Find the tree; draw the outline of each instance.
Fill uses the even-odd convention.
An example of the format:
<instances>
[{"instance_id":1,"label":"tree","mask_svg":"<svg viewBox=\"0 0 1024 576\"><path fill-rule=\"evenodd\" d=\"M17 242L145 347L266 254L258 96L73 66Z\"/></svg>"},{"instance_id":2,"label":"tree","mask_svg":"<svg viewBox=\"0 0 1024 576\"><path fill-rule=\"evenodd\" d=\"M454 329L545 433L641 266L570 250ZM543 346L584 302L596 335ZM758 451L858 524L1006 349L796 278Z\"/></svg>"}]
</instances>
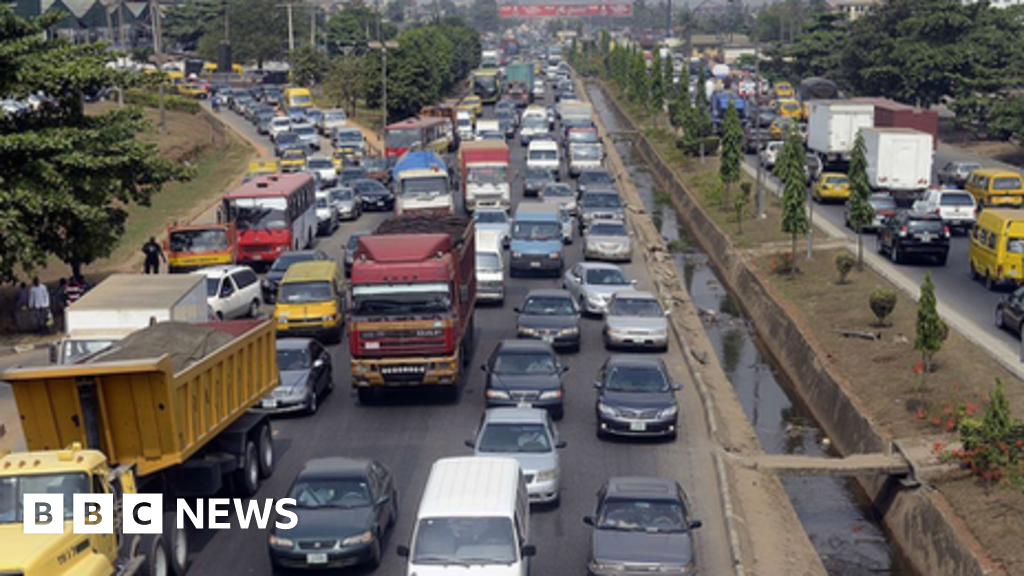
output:
<instances>
[{"instance_id":1,"label":"tree","mask_svg":"<svg viewBox=\"0 0 1024 576\"><path fill-rule=\"evenodd\" d=\"M367 42L378 40L378 28L379 18L376 12L367 4L360 2L350 2L345 4L345 8L328 19L325 32L329 53L334 54L353 55L363 55L368 51ZM397 27L392 23L383 21L380 25L380 34L383 41L392 40L397 34Z\"/></svg>"},{"instance_id":2,"label":"tree","mask_svg":"<svg viewBox=\"0 0 1024 576\"><path fill-rule=\"evenodd\" d=\"M665 89L663 69L663 63L658 51L654 51L653 60L650 75L650 93L649 104L655 112L661 112L665 101ZM670 59L666 66L671 67Z\"/></svg>"},{"instance_id":3,"label":"tree","mask_svg":"<svg viewBox=\"0 0 1024 576\"><path fill-rule=\"evenodd\" d=\"M323 78L328 63L326 57L318 50L312 46L306 45L296 49L290 57L292 82L299 86L308 87L320 83Z\"/></svg>"},{"instance_id":4,"label":"tree","mask_svg":"<svg viewBox=\"0 0 1024 576\"><path fill-rule=\"evenodd\" d=\"M847 204L847 217L849 225L856 231L858 247L857 261L858 269L863 269L863 229L873 223L874 217L874 210L868 201L871 189L867 174L866 146L861 132L858 131L856 137L849 167L850 194Z\"/></svg>"},{"instance_id":5,"label":"tree","mask_svg":"<svg viewBox=\"0 0 1024 576\"><path fill-rule=\"evenodd\" d=\"M229 22L229 39L231 43L233 60L245 62L255 62L261 69L264 62L281 58L286 55L287 41L287 20L282 16L283 10L276 0L227 0L227 6ZM214 18L206 22L197 46L199 53L208 60L216 60L220 44L224 38L224 12L223 3L213 0L214 4L220 7ZM308 21L308 16L303 20L297 11L295 17L299 21ZM308 27L297 27L300 34Z\"/></svg>"},{"instance_id":6,"label":"tree","mask_svg":"<svg viewBox=\"0 0 1024 576\"><path fill-rule=\"evenodd\" d=\"M186 0L167 7L162 22L162 31L164 40L168 46L178 47L182 50L190 51L196 49L201 38L213 28L212 23L217 21L222 22L225 3L219 0ZM224 30L222 25L219 30Z\"/></svg>"},{"instance_id":7,"label":"tree","mask_svg":"<svg viewBox=\"0 0 1024 576\"><path fill-rule=\"evenodd\" d=\"M406 13L414 4L411 0L392 0L385 6L385 17L389 20L396 23L400 23L405 21Z\"/></svg>"},{"instance_id":8,"label":"tree","mask_svg":"<svg viewBox=\"0 0 1024 576\"><path fill-rule=\"evenodd\" d=\"M327 95L341 106L345 106L350 116L355 114L357 102L365 93L367 82L367 62L366 57L349 56L351 57L337 57L331 60L330 66L324 80L324 88Z\"/></svg>"},{"instance_id":9,"label":"tree","mask_svg":"<svg viewBox=\"0 0 1024 576\"><path fill-rule=\"evenodd\" d=\"M937 303L930 273L926 273L920 291L916 324L916 336L914 349L922 353L923 374L931 373L934 354L940 350L945 339L948 334L948 328L937 312Z\"/></svg>"},{"instance_id":10,"label":"tree","mask_svg":"<svg viewBox=\"0 0 1024 576\"><path fill-rule=\"evenodd\" d=\"M742 145L743 131L740 119L734 102L730 100L723 119L721 143L721 158L719 168L719 173L723 188L723 206L728 208L731 186L740 180L741 173Z\"/></svg>"},{"instance_id":11,"label":"tree","mask_svg":"<svg viewBox=\"0 0 1024 576\"><path fill-rule=\"evenodd\" d=\"M807 234L809 230L809 224L806 207L806 177L805 173L806 161L802 139L798 131L792 130L788 135L775 168L775 174L783 183L782 208L782 231L791 235L792 244L790 270L794 273L798 271L796 255L798 237Z\"/></svg>"},{"instance_id":12,"label":"tree","mask_svg":"<svg viewBox=\"0 0 1024 576\"><path fill-rule=\"evenodd\" d=\"M106 67L111 55L103 43L72 44L62 39L46 39L43 34L62 17L58 13L27 19L15 15L9 6L0 6L0 70L0 95L46 94L53 99L37 110L25 114L0 116L0 227L0 280L11 281L19 270L31 271L45 264L51 254L70 266L73 274L81 273L81 267L111 254L123 234L129 204L147 204L166 182L189 177L189 169L159 156L156 146L136 139L149 126L137 108L120 108L98 114L85 114L80 95L95 92L107 86L136 87L148 80L143 76Z\"/></svg>"}]
</instances>

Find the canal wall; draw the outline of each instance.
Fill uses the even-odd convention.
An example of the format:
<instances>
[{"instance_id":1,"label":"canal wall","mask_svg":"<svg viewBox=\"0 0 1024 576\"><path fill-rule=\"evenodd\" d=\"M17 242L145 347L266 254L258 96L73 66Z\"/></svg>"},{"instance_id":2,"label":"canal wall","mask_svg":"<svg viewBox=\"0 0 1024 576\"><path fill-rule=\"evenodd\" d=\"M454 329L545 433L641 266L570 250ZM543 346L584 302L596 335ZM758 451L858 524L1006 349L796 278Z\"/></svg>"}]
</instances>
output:
<instances>
[{"instance_id":1,"label":"canal wall","mask_svg":"<svg viewBox=\"0 0 1024 576\"><path fill-rule=\"evenodd\" d=\"M630 135L637 151L661 187L669 193L680 218L704 251L723 280L738 297L742 308L757 330L768 351L786 373L796 392L831 439L836 449L843 455L888 451L891 439L884 437L843 387L841 377L822 361L816 345L801 329L788 309L756 272L753 266L706 213L692 193L679 181L667 163L641 133ZM977 576L991 573L973 549L978 548L974 539L953 515L941 495L926 487L906 490L890 477L856 477L857 482L871 500L893 538L919 573L928 575ZM635 124L603 86L599 85L617 119L635 132Z\"/></svg>"}]
</instances>

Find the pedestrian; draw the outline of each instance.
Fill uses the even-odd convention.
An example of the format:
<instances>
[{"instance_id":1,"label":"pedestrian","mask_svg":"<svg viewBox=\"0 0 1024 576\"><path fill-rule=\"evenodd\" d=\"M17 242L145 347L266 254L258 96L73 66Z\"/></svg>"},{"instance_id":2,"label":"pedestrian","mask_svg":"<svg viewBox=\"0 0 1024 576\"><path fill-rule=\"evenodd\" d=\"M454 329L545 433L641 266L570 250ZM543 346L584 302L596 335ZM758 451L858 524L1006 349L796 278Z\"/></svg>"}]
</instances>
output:
<instances>
[{"instance_id":1,"label":"pedestrian","mask_svg":"<svg viewBox=\"0 0 1024 576\"><path fill-rule=\"evenodd\" d=\"M50 320L50 295L48 290L45 285L41 284L37 276L33 280L33 285L29 292L28 306L34 313L38 328L40 333L47 334Z\"/></svg>"},{"instance_id":2,"label":"pedestrian","mask_svg":"<svg viewBox=\"0 0 1024 576\"><path fill-rule=\"evenodd\" d=\"M72 276L69 280L65 288L65 293L66 305L69 306L81 298L85 291L85 288L83 280L81 276Z\"/></svg>"},{"instance_id":3,"label":"pedestrian","mask_svg":"<svg viewBox=\"0 0 1024 576\"><path fill-rule=\"evenodd\" d=\"M161 247L157 242L155 237L150 237L149 241L143 246L142 251L145 256L145 274L159 274L159 265L161 258L166 264L166 257L163 252Z\"/></svg>"},{"instance_id":4,"label":"pedestrian","mask_svg":"<svg viewBox=\"0 0 1024 576\"><path fill-rule=\"evenodd\" d=\"M12 319L15 325L20 331L22 328L18 318L21 313L28 308L29 294L28 286L24 282L20 282L16 292L14 305L12 311Z\"/></svg>"}]
</instances>

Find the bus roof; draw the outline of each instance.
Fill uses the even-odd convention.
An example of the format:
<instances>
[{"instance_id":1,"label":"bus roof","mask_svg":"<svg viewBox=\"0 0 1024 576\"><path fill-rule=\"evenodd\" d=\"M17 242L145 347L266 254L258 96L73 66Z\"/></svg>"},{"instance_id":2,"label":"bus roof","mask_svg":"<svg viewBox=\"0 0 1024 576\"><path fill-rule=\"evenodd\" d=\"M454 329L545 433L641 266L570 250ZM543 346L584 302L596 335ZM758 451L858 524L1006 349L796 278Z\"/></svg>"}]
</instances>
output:
<instances>
[{"instance_id":1,"label":"bus roof","mask_svg":"<svg viewBox=\"0 0 1024 576\"><path fill-rule=\"evenodd\" d=\"M284 196L305 185L312 185L312 174L299 172L287 174L275 174L260 176L233 190L223 197L226 199L277 196Z\"/></svg>"}]
</instances>

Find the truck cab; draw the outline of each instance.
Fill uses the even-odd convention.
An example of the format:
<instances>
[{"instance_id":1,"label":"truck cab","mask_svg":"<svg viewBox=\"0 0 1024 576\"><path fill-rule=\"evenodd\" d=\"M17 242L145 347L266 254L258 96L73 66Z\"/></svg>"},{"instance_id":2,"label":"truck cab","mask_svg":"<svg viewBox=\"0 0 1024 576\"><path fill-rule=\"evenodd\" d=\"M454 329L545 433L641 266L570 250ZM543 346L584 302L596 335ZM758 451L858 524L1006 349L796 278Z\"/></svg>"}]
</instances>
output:
<instances>
[{"instance_id":1,"label":"truck cab","mask_svg":"<svg viewBox=\"0 0 1024 576\"><path fill-rule=\"evenodd\" d=\"M553 203L521 203L516 212L512 225L510 248L510 272L514 277L526 273L546 273L557 277L561 275L564 264L562 224L559 214L558 205Z\"/></svg>"}]
</instances>

